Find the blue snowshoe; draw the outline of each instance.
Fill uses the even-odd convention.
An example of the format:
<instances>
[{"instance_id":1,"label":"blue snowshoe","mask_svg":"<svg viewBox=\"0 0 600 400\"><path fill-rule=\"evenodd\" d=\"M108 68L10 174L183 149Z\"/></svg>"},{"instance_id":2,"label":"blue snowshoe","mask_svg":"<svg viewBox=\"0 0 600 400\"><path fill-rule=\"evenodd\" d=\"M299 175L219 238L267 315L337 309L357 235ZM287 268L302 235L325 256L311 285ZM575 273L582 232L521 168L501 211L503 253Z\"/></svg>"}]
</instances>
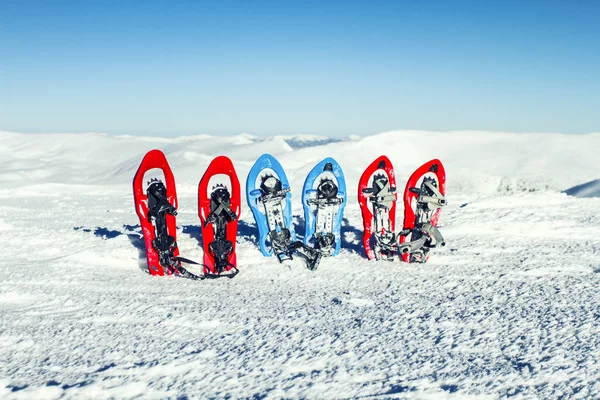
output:
<instances>
[{"instance_id":1,"label":"blue snowshoe","mask_svg":"<svg viewBox=\"0 0 600 400\"><path fill-rule=\"evenodd\" d=\"M274 252L280 262L291 260L293 253L297 252L306 258L310 269L316 269L321 255L297 240L293 225L290 186L286 175L280 163L272 155L264 154L258 159L249 172L246 184L247 202L251 209L259 231L259 247L264 256L271 256Z\"/></svg>"},{"instance_id":2,"label":"blue snowshoe","mask_svg":"<svg viewBox=\"0 0 600 400\"><path fill-rule=\"evenodd\" d=\"M346 203L346 186L343 171L337 162L332 158L326 158L316 165L307 176L304 184L302 196L306 226L304 241L305 245L311 245L324 256L333 256L339 254L341 245L341 229L343 214Z\"/></svg>"}]
</instances>

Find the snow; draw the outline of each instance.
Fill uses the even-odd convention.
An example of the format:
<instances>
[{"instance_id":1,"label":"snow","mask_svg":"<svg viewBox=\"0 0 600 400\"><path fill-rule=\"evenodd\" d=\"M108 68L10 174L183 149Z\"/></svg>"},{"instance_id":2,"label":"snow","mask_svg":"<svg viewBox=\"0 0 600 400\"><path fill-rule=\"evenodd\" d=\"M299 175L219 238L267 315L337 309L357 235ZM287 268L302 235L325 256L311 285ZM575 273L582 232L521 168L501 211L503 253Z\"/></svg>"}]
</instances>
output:
<instances>
[{"instance_id":1,"label":"snow","mask_svg":"<svg viewBox=\"0 0 600 400\"><path fill-rule=\"evenodd\" d=\"M393 131L367 137L327 142L310 136L259 138L254 136L157 138L92 134L24 134L0 132L0 238L4 251L0 266L0 399L112 398L479 398L518 397L525 398L596 398L600 396L600 337L597 333L600 316L600 232L599 197L584 197L599 191L570 190L600 179L597 162L600 135L518 134L495 132L449 132ZM199 179L213 157L222 154L232 157L242 184L256 157L269 151L282 162L292 186L293 209L299 233L304 232L299 192L307 173L321 159L332 155L344 169L349 190L342 254L323 261L317 272L308 271L300 259L280 264L273 258L263 258L256 245L256 227L244 199L238 241L239 275L233 279L197 282L173 277L156 278L146 274L138 219L134 211L131 182L144 153L153 148L164 150L175 175L179 197L178 241L183 257L202 260L196 192ZM386 154L394 164L400 188L415 168L434 157L443 160L448 174L448 206L441 212L440 227L448 246L435 250L426 265L366 261L361 250L362 225L355 189L363 169L380 154Z\"/></svg>"}]
</instances>

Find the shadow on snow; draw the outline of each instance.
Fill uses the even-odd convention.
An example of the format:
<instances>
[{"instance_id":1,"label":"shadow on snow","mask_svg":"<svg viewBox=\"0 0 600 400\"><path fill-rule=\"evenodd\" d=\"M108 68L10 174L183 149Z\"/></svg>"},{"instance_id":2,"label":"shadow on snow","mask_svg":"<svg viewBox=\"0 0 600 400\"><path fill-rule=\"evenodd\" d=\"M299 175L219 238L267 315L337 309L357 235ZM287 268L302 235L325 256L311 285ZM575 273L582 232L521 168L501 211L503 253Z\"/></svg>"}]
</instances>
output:
<instances>
[{"instance_id":1,"label":"shadow on snow","mask_svg":"<svg viewBox=\"0 0 600 400\"><path fill-rule=\"evenodd\" d=\"M600 197L600 178L592 181L579 185L573 187L562 191L568 195L581 198Z\"/></svg>"},{"instance_id":2,"label":"shadow on snow","mask_svg":"<svg viewBox=\"0 0 600 400\"><path fill-rule=\"evenodd\" d=\"M123 230L114 230L103 227L88 228L82 226L74 227L74 231L91 232L95 236L104 240L113 239L122 235L126 236L134 248L138 250L140 269L147 271L146 260L146 251L145 244L140 225L127 225L123 225ZM364 252L360 238L362 237L362 230L350 225L348 219L343 218L341 232L342 248L365 257ZM243 221L239 221L237 234L238 238L250 242L258 247L258 230L255 223L250 223ZM181 232L196 240L201 248L203 244L202 237L202 228L198 225L181 225ZM305 229L305 225L304 220L300 218L300 214L293 216L295 230L297 234L297 240L302 240Z\"/></svg>"}]
</instances>

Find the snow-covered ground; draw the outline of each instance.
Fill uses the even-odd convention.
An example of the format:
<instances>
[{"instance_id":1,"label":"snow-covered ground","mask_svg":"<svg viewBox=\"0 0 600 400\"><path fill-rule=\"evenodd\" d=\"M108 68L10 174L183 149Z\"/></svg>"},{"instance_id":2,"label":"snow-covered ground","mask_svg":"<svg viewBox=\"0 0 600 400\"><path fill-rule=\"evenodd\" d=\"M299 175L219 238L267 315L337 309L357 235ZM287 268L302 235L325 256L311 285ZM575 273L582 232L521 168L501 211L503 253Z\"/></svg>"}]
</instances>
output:
<instances>
[{"instance_id":1,"label":"snow-covered ground","mask_svg":"<svg viewBox=\"0 0 600 400\"><path fill-rule=\"evenodd\" d=\"M398 131L340 141L310 136L261 138L251 136L158 138L88 134L77 135L0 133L0 275L0 399L57 398L429 398L494 398L515 395L522 398L596 398L600 397L600 197L598 157L600 134L581 135ZM172 277L152 277L145 273L138 218L134 211L131 182L144 153L154 147L165 151L175 175L179 197L178 240L183 257L202 259L196 197L197 183L212 158L223 153L233 159L244 188L246 174L258 156L268 151L279 159L290 178L299 233L303 232L299 189L312 166L326 156L334 156L345 171L349 192L341 256L324 260L317 272L308 271L300 259L281 264L257 251L255 224L244 198L238 242L239 275L235 278L200 282ZM439 221L448 246L433 251L429 263L422 265L367 261L360 246L362 224L356 196L357 179L370 162L383 153L393 161L400 188L415 168L432 158L440 158L446 166L448 204Z\"/></svg>"}]
</instances>

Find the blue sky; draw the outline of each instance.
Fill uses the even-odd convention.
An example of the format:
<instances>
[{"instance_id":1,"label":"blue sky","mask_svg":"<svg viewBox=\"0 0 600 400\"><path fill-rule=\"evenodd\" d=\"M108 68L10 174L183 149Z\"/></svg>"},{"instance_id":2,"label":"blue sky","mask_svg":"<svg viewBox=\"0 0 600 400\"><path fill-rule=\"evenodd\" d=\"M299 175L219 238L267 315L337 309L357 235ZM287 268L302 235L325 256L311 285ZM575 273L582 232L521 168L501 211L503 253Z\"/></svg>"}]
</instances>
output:
<instances>
[{"instance_id":1,"label":"blue sky","mask_svg":"<svg viewBox=\"0 0 600 400\"><path fill-rule=\"evenodd\" d=\"M371 134L390 129L544 131L575 133L600 131L600 1L312 1L52 1L5 0L0 2L0 129L28 132L95 132L172 135L205 133L216 134L283 134L310 133L336 136Z\"/></svg>"}]
</instances>

